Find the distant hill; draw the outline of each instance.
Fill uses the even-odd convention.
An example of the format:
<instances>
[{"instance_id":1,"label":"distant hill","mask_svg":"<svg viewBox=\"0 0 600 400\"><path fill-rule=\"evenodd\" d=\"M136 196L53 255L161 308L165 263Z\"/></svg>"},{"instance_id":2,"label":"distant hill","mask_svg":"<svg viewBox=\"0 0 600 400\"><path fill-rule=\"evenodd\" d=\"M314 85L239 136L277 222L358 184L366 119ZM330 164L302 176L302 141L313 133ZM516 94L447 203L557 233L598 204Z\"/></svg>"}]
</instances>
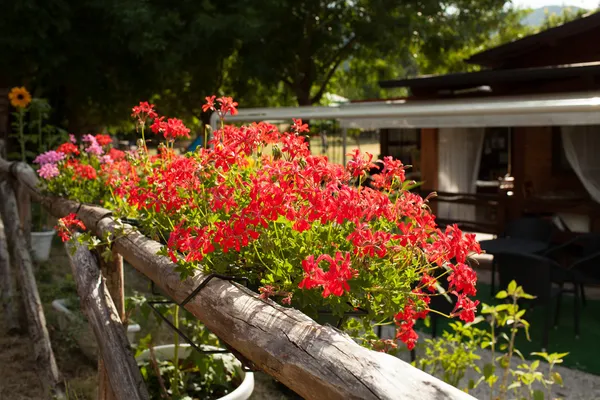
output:
<instances>
[{"instance_id":1,"label":"distant hill","mask_svg":"<svg viewBox=\"0 0 600 400\"><path fill-rule=\"evenodd\" d=\"M570 8L574 11L580 10L580 7L572 6L558 6L547 6L534 9L534 11L526 17L522 21L524 25L536 27L542 25L545 19L545 10L548 10L548 13L551 14L555 13L558 15L562 14L562 10L566 8Z\"/></svg>"}]
</instances>

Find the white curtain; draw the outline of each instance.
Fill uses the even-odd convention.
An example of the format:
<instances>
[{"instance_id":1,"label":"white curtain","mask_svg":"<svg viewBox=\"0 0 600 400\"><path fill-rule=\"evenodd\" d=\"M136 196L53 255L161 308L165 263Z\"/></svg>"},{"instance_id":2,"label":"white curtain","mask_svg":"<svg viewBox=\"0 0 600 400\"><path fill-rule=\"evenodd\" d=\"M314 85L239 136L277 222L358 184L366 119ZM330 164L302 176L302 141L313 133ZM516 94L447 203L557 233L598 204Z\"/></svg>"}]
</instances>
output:
<instances>
[{"instance_id":1,"label":"white curtain","mask_svg":"<svg viewBox=\"0 0 600 400\"><path fill-rule=\"evenodd\" d=\"M563 145L566 157L569 163L579 178L590 195L595 201L600 203L600 125L592 125L590 126L567 126L561 127Z\"/></svg>"},{"instance_id":2,"label":"white curtain","mask_svg":"<svg viewBox=\"0 0 600 400\"><path fill-rule=\"evenodd\" d=\"M476 193L476 183L478 176L485 133L485 128L439 128L438 155L438 188L440 192L463 193ZM475 206L469 205L452 204L445 202L439 202L437 212L439 218L452 220L475 221Z\"/></svg>"}]
</instances>

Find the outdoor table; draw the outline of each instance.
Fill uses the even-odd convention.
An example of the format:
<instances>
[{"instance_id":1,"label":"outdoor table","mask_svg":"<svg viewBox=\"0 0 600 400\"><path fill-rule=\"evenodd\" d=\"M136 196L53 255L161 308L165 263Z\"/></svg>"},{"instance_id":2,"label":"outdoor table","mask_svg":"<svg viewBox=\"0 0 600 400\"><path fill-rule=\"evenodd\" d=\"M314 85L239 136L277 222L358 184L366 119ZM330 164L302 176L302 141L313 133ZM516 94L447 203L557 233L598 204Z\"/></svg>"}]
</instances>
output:
<instances>
[{"instance_id":1,"label":"outdoor table","mask_svg":"<svg viewBox=\"0 0 600 400\"><path fill-rule=\"evenodd\" d=\"M482 250L489 254L514 253L519 253L532 254L539 253L549 248L549 244L541 241L529 239L505 237L507 238L500 238L489 240L479 241ZM491 292L492 298L495 294L495 278L496 270L495 259L492 263Z\"/></svg>"},{"instance_id":2,"label":"outdoor table","mask_svg":"<svg viewBox=\"0 0 600 400\"><path fill-rule=\"evenodd\" d=\"M529 254L540 253L548 248L549 244L541 241L529 239L517 238L509 238L507 237L481 241L479 242L482 250L489 254L508 253L524 253Z\"/></svg>"}]
</instances>

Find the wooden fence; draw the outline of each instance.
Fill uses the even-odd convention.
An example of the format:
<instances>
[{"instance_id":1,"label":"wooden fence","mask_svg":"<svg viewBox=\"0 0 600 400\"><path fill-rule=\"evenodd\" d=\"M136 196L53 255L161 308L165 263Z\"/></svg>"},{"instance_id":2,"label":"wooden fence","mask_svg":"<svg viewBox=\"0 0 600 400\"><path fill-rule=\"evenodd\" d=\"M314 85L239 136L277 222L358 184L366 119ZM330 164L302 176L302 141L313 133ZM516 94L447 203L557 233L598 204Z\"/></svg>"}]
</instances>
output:
<instances>
[{"instance_id":1,"label":"wooden fence","mask_svg":"<svg viewBox=\"0 0 600 400\"><path fill-rule=\"evenodd\" d=\"M473 399L469 395L390 355L372 351L360 346L344 333L330 326L321 326L298 310L283 307L269 300L260 299L258 295L242 286L228 281L213 279L185 307L240 358L278 380L306 399ZM60 379L50 344L36 287L22 221L17 214L17 204L29 204L28 197L40 203L56 218L75 212L89 229L101 238L111 234L113 241L112 253L120 255L179 305L206 278L202 272L182 281L169 258L156 255L161 246L126 225L126 234L115 235L120 226L106 209L61 198L46 197L39 192L37 175L27 164L10 163L0 158L2 218L7 229L7 237L14 266L19 270L19 284L27 303L30 336L35 345L41 374L48 388L60 395ZM123 289L122 264L117 256L114 262L100 266L86 248L76 247L71 263L82 305L98 341L101 364L99 379L103 398L130 399L147 399L148 395L126 340L125 329L121 323L123 308ZM22 187L18 203L14 199L14 185ZM0 262L5 262L0 242ZM9 267L0 266L0 272Z\"/></svg>"}]
</instances>

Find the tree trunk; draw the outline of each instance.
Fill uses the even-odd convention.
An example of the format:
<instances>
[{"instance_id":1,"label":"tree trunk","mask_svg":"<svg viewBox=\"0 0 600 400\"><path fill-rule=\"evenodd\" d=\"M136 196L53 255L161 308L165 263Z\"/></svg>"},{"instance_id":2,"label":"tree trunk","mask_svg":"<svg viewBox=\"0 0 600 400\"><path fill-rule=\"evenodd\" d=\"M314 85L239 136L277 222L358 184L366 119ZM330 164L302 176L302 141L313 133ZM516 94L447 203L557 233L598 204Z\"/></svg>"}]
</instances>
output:
<instances>
[{"instance_id":1,"label":"tree trunk","mask_svg":"<svg viewBox=\"0 0 600 400\"><path fill-rule=\"evenodd\" d=\"M60 386L61 379L51 345L50 340L33 270L31 258L23 233L19 226L19 218L14 190L5 179L0 184L0 211L5 229L5 233L12 258L16 266L18 281L20 286L28 322L29 335L33 343L35 356L39 370L40 377L48 393L52 393L59 397L63 397L63 392Z\"/></svg>"},{"instance_id":2,"label":"tree trunk","mask_svg":"<svg viewBox=\"0 0 600 400\"><path fill-rule=\"evenodd\" d=\"M103 366L116 399L123 400L135 400L150 399L127 338L126 331L121 322L114 304L105 285L96 259L86 246L67 241L65 246L69 255L72 269L82 307L98 343ZM70 252L74 247L75 253Z\"/></svg>"}]
</instances>

